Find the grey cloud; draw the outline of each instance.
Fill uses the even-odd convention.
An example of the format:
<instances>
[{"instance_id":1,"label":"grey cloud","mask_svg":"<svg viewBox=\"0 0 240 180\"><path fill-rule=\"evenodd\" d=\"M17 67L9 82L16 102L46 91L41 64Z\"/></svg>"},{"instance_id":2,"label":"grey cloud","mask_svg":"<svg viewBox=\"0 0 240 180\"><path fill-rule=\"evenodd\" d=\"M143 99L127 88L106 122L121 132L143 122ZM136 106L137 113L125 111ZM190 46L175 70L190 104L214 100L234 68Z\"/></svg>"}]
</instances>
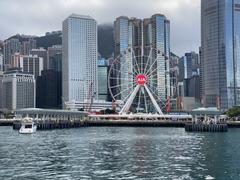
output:
<instances>
[{"instance_id":1,"label":"grey cloud","mask_svg":"<svg viewBox=\"0 0 240 180\"><path fill-rule=\"evenodd\" d=\"M153 14L158 13L165 14L171 23L171 50L181 56L186 52L194 50L197 51L200 44L200 0L120 0L122 1L114 0L1 0L0 5L1 9L0 14L0 39L5 39L8 37L17 33L23 34L42 35L48 31L57 30L61 29L61 25L63 20L72 13L84 14L89 15L96 19L99 24L104 23L113 23L115 18L121 15L125 15L131 17L137 17L142 18L149 17Z\"/></svg>"}]
</instances>

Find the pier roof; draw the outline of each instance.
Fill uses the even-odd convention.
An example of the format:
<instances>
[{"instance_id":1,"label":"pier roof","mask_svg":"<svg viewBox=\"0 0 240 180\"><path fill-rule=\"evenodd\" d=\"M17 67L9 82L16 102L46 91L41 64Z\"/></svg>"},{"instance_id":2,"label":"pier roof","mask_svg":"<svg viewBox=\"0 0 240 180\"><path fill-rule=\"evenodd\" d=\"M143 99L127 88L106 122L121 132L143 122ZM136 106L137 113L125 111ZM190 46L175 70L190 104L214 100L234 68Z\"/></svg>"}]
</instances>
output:
<instances>
[{"instance_id":1,"label":"pier roof","mask_svg":"<svg viewBox=\"0 0 240 180\"><path fill-rule=\"evenodd\" d=\"M219 115L223 113L218 109L215 107L210 107L206 108L202 107L202 108L193 109L191 113L193 115L201 114L212 115Z\"/></svg>"},{"instance_id":2,"label":"pier roof","mask_svg":"<svg viewBox=\"0 0 240 180\"><path fill-rule=\"evenodd\" d=\"M48 109L32 108L26 108L22 109L19 109L14 111L16 115L17 114L59 114L70 115L68 114L74 115L72 114L81 115L87 115L88 113L84 111L68 110L52 109Z\"/></svg>"}]
</instances>

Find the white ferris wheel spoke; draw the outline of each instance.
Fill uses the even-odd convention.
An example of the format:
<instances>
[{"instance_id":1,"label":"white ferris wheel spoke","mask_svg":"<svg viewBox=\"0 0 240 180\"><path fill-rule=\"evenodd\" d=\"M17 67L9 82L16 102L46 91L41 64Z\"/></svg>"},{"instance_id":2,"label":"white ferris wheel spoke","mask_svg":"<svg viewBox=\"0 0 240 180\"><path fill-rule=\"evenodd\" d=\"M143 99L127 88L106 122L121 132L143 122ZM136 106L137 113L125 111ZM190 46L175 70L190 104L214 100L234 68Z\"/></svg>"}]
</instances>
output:
<instances>
[{"instance_id":1,"label":"white ferris wheel spoke","mask_svg":"<svg viewBox=\"0 0 240 180\"><path fill-rule=\"evenodd\" d=\"M151 69L152 69L153 65L157 62L158 58L156 58L149 68L147 72L145 73L148 74Z\"/></svg>"},{"instance_id":2,"label":"white ferris wheel spoke","mask_svg":"<svg viewBox=\"0 0 240 180\"><path fill-rule=\"evenodd\" d=\"M126 83L116 85L109 87L113 89L114 88L124 86L129 84L130 83L134 83L132 82L124 82Z\"/></svg>"},{"instance_id":3,"label":"white ferris wheel spoke","mask_svg":"<svg viewBox=\"0 0 240 180\"><path fill-rule=\"evenodd\" d=\"M130 95L131 97L131 93L127 93L129 94L123 99L125 100L121 100L124 102L125 104L125 102L129 97Z\"/></svg>"},{"instance_id":4,"label":"white ferris wheel spoke","mask_svg":"<svg viewBox=\"0 0 240 180\"><path fill-rule=\"evenodd\" d=\"M149 90L153 93L151 94L154 94L154 96L159 97L159 95L155 94L157 93L153 91L151 87L152 87L150 84L149 88L150 86ZM158 98L158 100L162 105L166 106L166 105L163 101Z\"/></svg>"},{"instance_id":5,"label":"white ferris wheel spoke","mask_svg":"<svg viewBox=\"0 0 240 180\"><path fill-rule=\"evenodd\" d=\"M124 73L119 70L114 68L111 69L118 72L118 74L121 74ZM135 75L133 73L128 71L129 76L130 75Z\"/></svg>"},{"instance_id":6,"label":"white ferris wheel spoke","mask_svg":"<svg viewBox=\"0 0 240 180\"><path fill-rule=\"evenodd\" d=\"M153 104L155 108L159 114L163 115L163 114L160 108L155 99L152 95L152 94L148 88L147 85L144 85L145 88Z\"/></svg>"},{"instance_id":7,"label":"white ferris wheel spoke","mask_svg":"<svg viewBox=\"0 0 240 180\"><path fill-rule=\"evenodd\" d=\"M145 75L149 77L150 76L155 72L157 72L158 68L155 68L155 69L151 71L147 74Z\"/></svg>"},{"instance_id":8,"label":"white ferris wheel spoke","mask_svg":"<svg viewBox=\"0 0 240 180\"><path fill-rule=\"evenodd\" d=\"M138 69L138 74L142 73L141 72L136 58L135 53L132 47L131 51L133 55L133 59L135 60L136 65Z\"/></svg>"},{"instance_id":9,"label":"white ferris wheel spoke","mask_svg":"<svg viewBox=\"0 0 240 180\"><path fill-rule=\"evenodd\" d=\"M151 56L152 56L152 49L151 47L150 51L147 62L145 65L144 73L142 74L146 74L147 67Z\"/></svg>"},{"instance_id":10,"label":"white ferris wheel spoke","mask_svg":"<svg viewBox=\"0 0 240 180\"><path fill-rule=\"evenodd\" d=\"M137 85L134 89L132 93L127 101L123 107L120 112L120 114L125 113L123 112L127 113L129 110L136 95L140 88L140 85Z\"/></svg>"},{"instance_id":11,"label":"white ferris wheel spoke","mask_svg":"<svg viewBox=\"0 0 240 180\"><path fill-rule=\"evenodd\" d=\"M141 95L141 91L139 91L138 103L137 110L137 114L139 112L140 104Z\"/></svg>"},{"instance_id":12,"label":"white ferris wheel spoke","mask_svg":"<svg viewBox=\"0 0 240 180\"><path fill-rule=\"evenodd\" d=\"M124 92L127 92L125 91L129 90L135 86L133 85L129 87L124 90L123 90L117 94L113 96L115 98L120 95Z\"/></svg>"},{"instance_id":13,"label":"white ferris wheel spoke","mask_svg":"<svg viewBox=\"0 0 240 180\"><path fill-rule=\"evenodd\" d=\"M146 96L144 91L144 96L145 105L146 113L148 113L147 101ZM142 89L144 90L144 88Z\"/></svg>"}]
</instances>

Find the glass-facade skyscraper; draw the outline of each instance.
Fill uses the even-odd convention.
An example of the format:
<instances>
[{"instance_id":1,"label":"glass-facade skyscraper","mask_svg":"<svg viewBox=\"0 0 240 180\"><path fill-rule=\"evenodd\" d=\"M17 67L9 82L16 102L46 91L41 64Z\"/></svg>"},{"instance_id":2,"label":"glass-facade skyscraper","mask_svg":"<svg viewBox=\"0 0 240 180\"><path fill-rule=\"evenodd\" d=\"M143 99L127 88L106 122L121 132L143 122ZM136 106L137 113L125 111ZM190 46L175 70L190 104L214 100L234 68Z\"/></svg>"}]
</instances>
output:
<instances>
[{"instance_id":1,"label":"glass-facade skyscraper","mask_svg":"<svg viewBox=\"0 0 240 180\"><path fill-rule=\"evenodd\" d=\"M201 3L201 58L202 86L203 100L206 107L214 106L223 109L227 109L235 105L240 105L240 0L202 0Z\"/></svg>"},{"instance_id":2,"label":"glass-facade skyscraper","mask_svg":"<svg viewBox=\"0 0 240 180\"><path fill-rule=\"evenodd\" d=\"M97 87L97 23L94 19L89 16L87 16L72 14L67 19L63 21L63 37L62 43L63 47L62 72L62 82L63 101L76 101L81 102L85 101L88 97L94 94L96 99L98 94Z\"/></svg>"}]
</instances>

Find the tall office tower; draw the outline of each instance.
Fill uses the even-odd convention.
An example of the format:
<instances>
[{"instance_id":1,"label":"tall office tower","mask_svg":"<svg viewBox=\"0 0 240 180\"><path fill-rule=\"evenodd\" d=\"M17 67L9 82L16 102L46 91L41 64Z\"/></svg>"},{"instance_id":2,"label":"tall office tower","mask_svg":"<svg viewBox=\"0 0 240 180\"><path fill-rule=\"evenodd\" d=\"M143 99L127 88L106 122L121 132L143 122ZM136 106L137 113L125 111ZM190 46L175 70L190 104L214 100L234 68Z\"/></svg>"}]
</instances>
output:
<instances>
[{"instance_id":1,"label":"tall office tower","mask_svg":"<svg viewBox=\"0 0 240 180\"><path fill-rule=\"evenodd\" d=\"M161 100L165 101L170 94L170 83L169 68L170 46L170 23L164 15L158 14L154 14L151 18L141 19L133 18L129 19L129 17L121 16L116 19L114 23L115 52L115 59L121 54L126 53L126 61L130 61L129 68L132 68L133 62L131 62L133 58L129 52L130 51L124 51L128 48L133 49L137 60L139 64L143 64L142 68L146 68L144 66L147 62L148 58L143 58L143 62L141 63L141 55L148 56L152 48L151 58L152 60L157 59L157 67L151 67L158 70L152 73L157 76L157 82L154 82L157 90L157 93ZM118 83L113 80L111 83L114 85ZM119 99L124 99L124 97L119 97ZM161 55L164 53L165 57ZM120 60L125 63L123 59ZM114 67L117 69L120 67ZM122 81L121 84L125 84ZM125 74L122 75L125 76Z\"/></svg>"},{"instance_id":2,"label":"tall office tower","mask_svg":"<svg viewBox=\"0 0 240 180\"><path fill-rule=\"evenodd\" d=\"M46 70L42 71L42 75L37 77L36 94L36 106L37 108L41 108L60 109L62 106L62 102L61 104L62 98L62 79L61 72L50 69L51 70Z\"/></svg>"},{"instance_id":3,"label":"tall office tower","mask_svg":"<svg viewBox=\"0 0 240 180\"><path fill-rule=\"evenodd\" d=\"M98 60L98 99L101 100L107 101L108 99L108 71L109 67L107 62L108 61L103 58Z\"/></svg>"},{"instance_id":4,"label":"tall office tower","mask_svg":"<svg viewBox=\"0 0 240 180\"><path fill-rule=\"evenodd\" d=\"M201 0L201 53L203 80L203 95L204 103L206 107L213 106L218 107L222 109L227 109L235 105L240 105L240 37L239 39L240 31L240 0Z\"/></svg>"},{"instance_id":5,"label":"tall office tower","mask_svg":"<svg viewBox=\"0 0 240 180\"><path fill-rule=\"evenodd\" d=\"M34 75L29 74L25 74L21 72L17 71L8 71L3 74L3 81L2 79L3 85L3 108L10 109L8 110L13 110L23 108L31 108L35 107L35 80Z\"/></svg>"},{"instance_id":6,"label":"tall office tower","mask_svg":"<svg viewBox=\"0 0 240 180\"><path fill-rule=\"evenodd\" d=\"M169 67L170 77L170 95L172 99L177 97L178 96L177 94L177 90L179 75L179 66L178 68L179 57L172 53L171 52L171 56L169 64L170 68Z\"/></svg>"},{"instance_id":7,"label":"tall office tower","mask_svg":"<svg viewBox=\"0 0 240 180\"><path fill-rule=\"evenodd\" d=\"M200 63L198 54L194 52L189 52L191 53L185 53L185 54L181 59L180 57L178 65L179 69L179 81L183 81L184 79L188 79L195 75L199 75L200 73Z\"/></svg>"},{"instance_id":8,"label":"tall office tower","mask_svg":"<svg viewBox=\"0 0 240 180\"><path fill-rule=\"evenodd\" d=\"M11 56L11 60L10 63L9 68L20 68L21 64L21 60L20 60L22 56L18 51L17 53L15 53Z\"/></svg>"},{"instance_id":9,"label":"tall office tower","mask_svg":"<svg viewBox=\"0 0 240 180\"><path fill-rule=\"evenodd\" d=\"M27 56L21 56L20 59L20 68L22 68L23 73L27 73L35 75L34 76L36 80L38 76L41 76L41 72L43 69L43 58L41 57L36 56L38 55L29 55Z\"/></svg>"},{"instance_id":10,"label":"tall office tower","mask_svg":"<svg viewBox=\"0 0 240 180\"><path fill-rule=\"evenodd\" d=\"M203 106L204 105L203 102L203 70L202 55L202 49L203 48L199 47L199 55L200 65L199 76L200 78L199 79L200 95L201 105Z\"/></svg>"},{"instance_id":11,"label":"tall office tower","mask_svg":"<svg viewBox=\"0 0 240 180\"><path fill-rule=\"evenodd\" d=\"M41 75L41 71L43 70L43 58L36 55L22 55L19 53L15 53L12 57L10 65L10 68L15 69L20 69L25 73L33 74L35 77L35 79L39 76Z\"/></svg>"},{"instance_id":12,"label":"tall office tower","mask_svg":"<svg viewBox=\"0 0 240 180\"><path fill-rule=\"evenodd\" d=\"M3 90L2 92L3 89L3 85L2 81L3 77L3 73L4 72L0 71L0 109L2 109L3 101Z\"/></svg>"},{"instance_id":13,"label":"tall office tower","mask_svg":"<svg viewBox=\"0 0 240 180\"><path fill-rule=\"evenodd\" d=\"M3 70L4 64L3 58L3 55L0 51L0 72L4 71Z\"/></svg>"},{"instance_id":14,"label":"tall office tower","mask_svg":"<svg viewBox=\"0 0 240 180\"><path fill-rule=\"evenodd\" d=\"M26 41L23 41L21 45L21 54L24 55L29 55L31 50L34 49L36 49L36 40L32 38L30 38Z\"/></svg>"},{"instance_id":15,"label":"tall office tower","mask_svg":"<svg viewBox=\"0 0 240 180\"><path fill-rule=\"evenodd\" d=\"M21 44L19 40L17 39L11 38L13 39L9 39L5 41L4 42L4 52L3 50L4 58L4 69L7 70L7 69L10 65L11 57L14 53L22 51L21 50Z\"/></svg>"},{"instance_id":16,"label":"tall office tower","mask_svg":"<svg viewBox=\"0 0 240 180\"><path fill-rule=\"evenodd\" d=\"M48 69L48 51L46 49L42 48L37 48L39 49L34 49L30 50L30 54L33 55L37 55L38 57L42 57L43 59L43 69L46 70Z\"/></svg>"},{"instance_id":17,"label":"tall office tower","mask_svg":"<svg viewBox=\"0 0 240 180\"><path fill-rule=\"evenodd\" d=\"M51 47L48 47L48 69L52 69L58 71L62 71L62 65L61 67L62 61L62 46L60 45L55 45Z\"/></svg>"},{"instance_id":18,"label":"tall office tower","mask_svg":"<svg viewBox=\"0 0 240 180\"><path fill-rule=\"evenodd\" d=\"M63 101L83 101L87 99L94 94L96 99L98 94L97 81L97 23L94 19L89 16L78 15L76 14L71 14L67 19L63 21L63 49L62 70L63 84L62 82Z\"/></svg>"}]
</instances>

